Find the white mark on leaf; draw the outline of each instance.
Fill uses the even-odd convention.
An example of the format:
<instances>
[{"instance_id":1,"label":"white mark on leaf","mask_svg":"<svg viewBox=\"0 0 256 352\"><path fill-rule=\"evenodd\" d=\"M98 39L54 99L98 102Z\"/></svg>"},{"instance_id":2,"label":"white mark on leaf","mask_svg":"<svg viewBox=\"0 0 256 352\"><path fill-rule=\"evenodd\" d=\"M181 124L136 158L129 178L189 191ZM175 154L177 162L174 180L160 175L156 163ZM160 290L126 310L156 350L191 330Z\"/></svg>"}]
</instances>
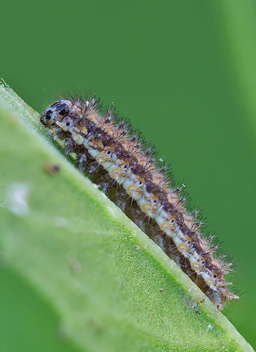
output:
<instances>
[{"instance_id":1,"label":"white mark on leaf","mask_svg":"<svg viewBox=\"0 0 256 352\"><path fill-rule=\"evenodd\" d=\"M13 213L18 216L24 216L28 213L29 209L28 204L28 198L30 190L30 188L27 184L23 183L13 183L8 186L8 187L6 191L6 207Z\"/></svg>"}]
</instances>

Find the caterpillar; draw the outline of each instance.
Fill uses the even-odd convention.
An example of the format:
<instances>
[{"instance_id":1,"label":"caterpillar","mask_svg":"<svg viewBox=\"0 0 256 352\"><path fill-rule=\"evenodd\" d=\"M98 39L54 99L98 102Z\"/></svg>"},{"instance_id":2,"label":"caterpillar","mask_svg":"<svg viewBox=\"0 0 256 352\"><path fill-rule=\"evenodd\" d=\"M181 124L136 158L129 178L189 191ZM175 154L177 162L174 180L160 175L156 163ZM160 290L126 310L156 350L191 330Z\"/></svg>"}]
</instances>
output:
<instances>
[{"instance_id":1,"label":"caterpillar","mask_svg":"<svg viewBox=\"0 0 256 352\"><path fill-rule=\"evenodd\" d=\"M94 182L98 184L103 191L108 191L109 198L117 204L151 239L155 241L166 254L178 264L181 268L211 300L218 310L222 311L224 302L240 298L226 288L233 283L226 282L225 276L231 269L231 263L225 262L223 258L214 258L216 247L211 244L212 238L203 239L200 231L201 223L194 213L190 213L186 208L182 196L182 190L171 184L167 166L157 161L155 152L142 141L140 134L132 133L130 127L125 121L119 121L115 109L110 108L102 113L102 104L94 98L77 98L61 99L54 103L42 114L40 121L45 127L50 130L55 139L64 140L65 154L75 153L80 170L94 176Z\"/></svg>"}]
</instances>

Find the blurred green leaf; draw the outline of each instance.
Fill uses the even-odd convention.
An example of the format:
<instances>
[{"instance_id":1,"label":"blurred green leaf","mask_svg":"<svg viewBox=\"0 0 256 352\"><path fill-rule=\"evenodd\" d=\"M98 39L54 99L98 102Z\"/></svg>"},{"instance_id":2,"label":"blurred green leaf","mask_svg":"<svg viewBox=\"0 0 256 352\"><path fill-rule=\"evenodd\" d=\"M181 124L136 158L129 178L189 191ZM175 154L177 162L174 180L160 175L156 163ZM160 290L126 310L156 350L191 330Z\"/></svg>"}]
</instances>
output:
<instances>
[{"instance_id":1,"label":"blurred green leaf","mask_svg":"<svg viewBox=\"0 0 256 352\"><path fill-rule=\"evenodd\" d=\"M241 0L227 0L218 2L219 9L222 14L223 21L222 25L226 34L225 43L227 45L230 52L230 57L240 92L248 111L248 115L250 118L250 123L256 134L256 98L256 73L255 69L256 65L256 47L255 43L256 33L256 4L254 0L249 0L245 1Z\"/></svg>"}]
</instances>

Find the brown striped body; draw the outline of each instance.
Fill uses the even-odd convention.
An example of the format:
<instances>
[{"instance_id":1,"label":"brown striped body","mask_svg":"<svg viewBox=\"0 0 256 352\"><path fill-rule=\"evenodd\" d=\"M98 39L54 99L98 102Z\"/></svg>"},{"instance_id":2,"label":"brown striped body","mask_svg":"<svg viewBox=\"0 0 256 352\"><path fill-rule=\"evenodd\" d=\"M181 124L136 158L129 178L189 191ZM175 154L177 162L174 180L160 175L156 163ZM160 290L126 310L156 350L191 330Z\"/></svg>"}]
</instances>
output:
<instances>
[{"instance_id":1,"label":"brown striped body","mask_svg":"<svg viewBox=\"0 0 256 352\"><path fill-rule=\"evenodd\" d=\"M66 153L75 152L81 169L94 175L95 181L103 189L109 189L108 195L147 235L159 245L164 252L180 266L213 302L220 311L224 303L229 300L240 298L227 289L227 285L224 276L230 269L230 264L213 257L215 247L210 245L210 240L201 238L200 228L200 222L195 220L194 214L190 214L184 206L179 190L171 187L164 167L159 167L149 149L145 149L136 135L130 135L125 123L116 124L113 111L109 110L102 117L99 113L99 108L93 99L84 100L61 100L53 104L41 117L41 122L48 128L52 130L55 137L65 140Z\"/></svg>"}]
</instances>

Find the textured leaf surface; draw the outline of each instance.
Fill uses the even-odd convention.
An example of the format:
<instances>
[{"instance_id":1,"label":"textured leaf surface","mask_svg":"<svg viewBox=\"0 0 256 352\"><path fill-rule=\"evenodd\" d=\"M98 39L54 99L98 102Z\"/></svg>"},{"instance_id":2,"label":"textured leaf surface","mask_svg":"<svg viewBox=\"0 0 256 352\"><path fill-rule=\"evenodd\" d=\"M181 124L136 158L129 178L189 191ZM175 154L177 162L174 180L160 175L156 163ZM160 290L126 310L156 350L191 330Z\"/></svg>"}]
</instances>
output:
<instances>
[{"instance_id":1,"label":"textured leaf surface","mask_svg":"<svg viewBox=\"0 0 256 352\"><path fill-rule=\"evenodd\" d=\"M63 332L81 351L243 351L253 351L250 347L223 315L217 311L213 305L180 269L86 178L82 175L61 155L61 148L48 134L38 122L40 116L25 104L11 89L1 86L0 110L1 126L0 132L1 168L0 175L1 181L0 194L2 205L0 209L1 237L1 260L3 265L16 273L44 298L58 315ZM59 171L55 172L57 166Z\"/></svg>"}]
</instances>

